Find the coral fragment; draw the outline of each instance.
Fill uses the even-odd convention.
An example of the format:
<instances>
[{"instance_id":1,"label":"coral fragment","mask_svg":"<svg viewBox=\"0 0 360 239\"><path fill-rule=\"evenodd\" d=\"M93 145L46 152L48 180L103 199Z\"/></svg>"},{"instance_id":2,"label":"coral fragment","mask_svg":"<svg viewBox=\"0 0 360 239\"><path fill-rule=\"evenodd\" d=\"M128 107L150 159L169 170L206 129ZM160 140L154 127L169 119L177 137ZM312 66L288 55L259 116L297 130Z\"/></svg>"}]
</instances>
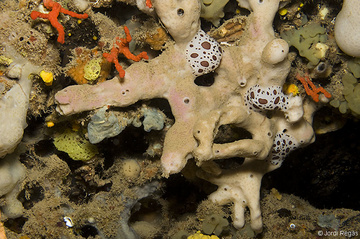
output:
<instances>
[{"instance_id":1,"label":"coral fragment","mask_svg":"<svg viewBox=\"0 0 360 239\"><path fill-rule=\"evenodd\" d=\"M312 81L310 79L308 75L305 75L305 77L301 77L300 74L297 74L296 77L303 85L305 90L308 95L312 97L312 98L315 102L319 102L319 93L323 93L324 94L326 98L331 98L331 94L328 92L322 87L316 87ZM310 88L311 86L311 90Z\"/></svg>"},{"instance_id":2,"label":"coral fragment","mask_svg":"<svg viewBox=\"0 0 360 239\"><path fill-rule=\"evenodd\" d=\"M32 11L30 15L30 17L34 20L38 18L48 19L53 27L58 31L58 36L57 41L62 44L64 44L65 40L65 36L64 27L59 23L57 18L58 18L60 12L75 18L84 19L88 18L88 14L84 13L85 14L79 14L68 10L63 8L60 4L51 0L44 0L43 2L45 7L50 10L52 10L48 13L43 13L36 11Z\"/></svg>"},{"instance_id":3,"label":"coral fragment","mask_svg":"<svg viewBox=\"0 0 360 239\"><path fill-rule=\"evenodd\" d=\"M118 59L118 55L121 53L122 54L128 59L132 60L136 62L140 61L142 59L148 59L148 56L146 52L142 52L137 55L132 54L129 49L129 43L131 42L132 38L130 34L130 32L127 26L124 26L124 30L126 35L126 38L116 38L116 41L113 47L110 52L111 53L103 53L103 56L110 62L114 63L116 69L119 73L120 78L124 78L125 76L125 72L122 67L119 63Z\"/></svg>"}]
</instances>

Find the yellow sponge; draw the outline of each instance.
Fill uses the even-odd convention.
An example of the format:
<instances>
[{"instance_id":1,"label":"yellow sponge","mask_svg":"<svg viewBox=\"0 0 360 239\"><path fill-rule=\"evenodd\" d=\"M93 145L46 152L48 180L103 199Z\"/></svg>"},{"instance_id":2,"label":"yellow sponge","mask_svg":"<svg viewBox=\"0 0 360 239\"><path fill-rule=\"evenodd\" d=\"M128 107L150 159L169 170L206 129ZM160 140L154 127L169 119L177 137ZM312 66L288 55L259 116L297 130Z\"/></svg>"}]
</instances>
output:
<instances>
[{"instance_id":1,"label":"yellow sponge","mask_svg":"<svg viewBox=\"0 0 360 239\"><path fill-rule=\"evenodd\" d=\"M80 160L85 161L89 160L97 154L98 154L98 150L96 146L92 144L82 136L79 132L75 132L69 129L68 129L63 132L63 133L58 135L54 137L54 144L56 148L60 151L66 152L73 160Z\"/></svg>"},{"instance_id":2,"label":"yellow sponge","mask_svg":"<svg viewBox=\"0 0 360 239\"><path fill-rule=\"evenodd\" d=\"M200 231L198 231L194 234L187 237L189 238L186 239L218 239L220 238L214 235L210 235L212 236L202 234Z\"/></svg>"},{"instance_id":3,"label":"yellow sponge","mask_svg":"<svg viewBox=\"0 0 360 239\"><path fill-rule=\"evenodd\" d=\"M53 74L51 72L41 71L40 74L39 74L43 81L44 81L45 85L50 86L52 85L53 81Z\"/></svg>"}]
</instances>

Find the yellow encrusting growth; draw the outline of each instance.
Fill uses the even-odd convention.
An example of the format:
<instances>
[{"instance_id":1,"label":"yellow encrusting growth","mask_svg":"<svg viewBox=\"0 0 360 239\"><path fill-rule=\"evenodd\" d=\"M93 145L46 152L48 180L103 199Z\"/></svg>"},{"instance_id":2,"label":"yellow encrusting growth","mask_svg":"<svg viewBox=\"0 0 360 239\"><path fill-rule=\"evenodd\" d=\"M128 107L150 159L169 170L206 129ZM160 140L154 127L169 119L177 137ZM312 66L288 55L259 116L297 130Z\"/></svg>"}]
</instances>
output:
<instances>
[{"instance_id":1,"label":"yellow encrusting growth","mask_svg":"<svg viewBox=\"0 0 360 239\"><path fill-rule=\"evenodd\" d=\"M282 195L280 193L276 188L272 188L271 191L272 195L278 200L281 200L282 199Z\"/></svg>"},{"instance_id":2,"label":"yellow encrusting growth","mask_svg":"<svg viewBox=\"0 0 360 239\"><path fill-rule=\"evenodd\" d=\"M288 11L286 8L282 8L280 9L279 9L278 13L282 16L286 15Z\"/></svg>"},{"instance_id":3,"label":"yellow encrusting growth","mask_svg":"<svg viewBox=\"0 0 360 239\"><path fill-rule=\"evenodd\" d=\"M297 9L299 12L301 9L304 5L304 3L300 3L299 7Z\"/></svg>"},{"instance_id":4,"label":"yellow encrusting growth","mask_svg":"<svg viewBox=\"0 0 360 239\"><path fill-rule=\"evenodd\" d=\"M66 152L69 156L71 158L74 160L78 160L87 161L91 159L97 154L99 153L97 148L96 145L91 144L84 136L82 133L78 132L74 132L74 131L70 129L66 129L63 133L58 134L54 136L53 142L56 148L60 151Z\"/></svg>"},{"instance_id":5,"label":"yellow encrusting growth","mask_svg":"<svg viewBox=\"0 0 360 239\"><path fill-rule=\"evenodd\" d=\"M284 90L285 94L293 94L291 95L295 96L299 94L299 87L298 89L297 85L293 84L287 85L286 83L284 86Z\"/></svg>"},{"instance_id":6,"label":"yellow encrusting growth","mask_svg":"<svg viewBox=\"0 0 360 239\"><path fill-rule=\"evenodd\" d=\"M52 72L41 71L40 74L39 74L41 78L45 84L45 85L50 86L52 85L53 81L53 76Z\"/></svg>"},{"instance_id":7,"label":"yellow encrusting growth","mask_svg":"<svg viewBox=\"0 0 360 239\"><path fill-rule=\"evenodd\" d=\"M187 237L187 239L218 239L220 238L214 235L210 235L212 236L202 234L200 231L197 231L196 233Z\"/></svg>"},{"instance_id":8,"label":"yellow encrusting growth","mask_svg":"<svg viewBox=\"0 0 360 239\"><path fill-rule=\"evenodd\" d=\"M54 122L50 121L48 122L46 122L46 126L50 128L54 126L55 125Z\"/></svg>"}]
</instances>

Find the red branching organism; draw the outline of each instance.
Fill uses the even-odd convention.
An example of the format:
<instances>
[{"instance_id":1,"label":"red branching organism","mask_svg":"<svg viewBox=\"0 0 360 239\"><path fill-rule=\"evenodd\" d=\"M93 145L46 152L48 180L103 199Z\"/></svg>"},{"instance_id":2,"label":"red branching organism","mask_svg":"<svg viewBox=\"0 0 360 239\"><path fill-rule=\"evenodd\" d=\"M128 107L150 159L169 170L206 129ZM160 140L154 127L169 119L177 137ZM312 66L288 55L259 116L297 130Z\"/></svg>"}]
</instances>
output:
<instances>
[{"instance_id":1,"label":"red branching organism","mask_svg":"<svg viewBox=\"0 0 360 239\"><path fill-rule=\"evenodd\" d=\"M152 8L152 4L151 0L146 0L146 5L148 8Z\"/></svg>"},{"instance_id":2,"label":"red branching organism","mask_svg":"<svg viewBox=\"0 0 360 239\"><path fill-rule=\"evenodd\" d=\"M303 78L299 73L296 75L296 79L300 81L304 87L305 91L306 91L307 95L311 96L312 98L315 102L319 102L319 93L323 93L326 98L331 98L331 94L328 92L322 87L316 87L307 74ZM311 86L311 90L310 88Z\"/></svg>"},{"instance_id":3,"label":"red branching organism","mask_svg":"<svg viewBox=\"0 0 360 239\"><path fill-rule=\"evenodd\" d=\"M82 19L86 19L89 15L85 13L83 14L79 14L62 8L60 4L51 0L44 0L43 3L46 8L50 10L52 10L48 13L43 13L36 11L32 11L30 17L34 20L38 18L48 19L53 27L58 31L58 36L57 41L62 44L64 44L65 40L65 36L64 27L59 23L57 18L58 18L60 12L75 18Z\"/></svg>"},{"instance_id":4,"label":"red branching organism","mask_svg":"<svg viewBox=\"0 0 360 239\"><path fill-rule=\"evenodd\" d=\"M142 59L148 59L148 56L146 52L142 52L137 55L134 55L130 52L129 47L129 43L130 43L132 39L128 27L124 26L124 30L126 35L126 38L121 38L117 37L114 45L110 52L111 53L103 53L103 55L107 60L108 61L114 63L116 69L119 73L120 78L124 78L125 74L125 72L120 64L119 65L118 56L119 54L123 54L126 58L137 62L141 60Z\"/></svg>"}]
</instances>

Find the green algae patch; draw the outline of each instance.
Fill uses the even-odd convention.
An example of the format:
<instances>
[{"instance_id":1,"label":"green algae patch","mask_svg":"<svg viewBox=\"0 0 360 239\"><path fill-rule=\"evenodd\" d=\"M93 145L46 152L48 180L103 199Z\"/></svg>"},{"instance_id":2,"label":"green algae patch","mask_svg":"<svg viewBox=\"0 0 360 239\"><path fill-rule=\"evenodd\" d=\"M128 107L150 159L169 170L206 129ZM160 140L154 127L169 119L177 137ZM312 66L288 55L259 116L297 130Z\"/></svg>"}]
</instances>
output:
<instances>
[{"instance_id":1,"label":"green algae patch","mask_svg":"<svg viewBox=\"0 0 360 239\"><path fill-rule=\"evenodd\" d=\"M286 41L287 41L290 46L294 46L299 52L299 55L308 59L310 63L314 66L318 64L320 60L319 55L321 56L320 51L323 51L318 47L318 43L325 43L327 40L326 29L317 23L312 23L308 25L303 26L298 29L294 29L282 32L280 35Z\"/></svg>"}]
</instances>

